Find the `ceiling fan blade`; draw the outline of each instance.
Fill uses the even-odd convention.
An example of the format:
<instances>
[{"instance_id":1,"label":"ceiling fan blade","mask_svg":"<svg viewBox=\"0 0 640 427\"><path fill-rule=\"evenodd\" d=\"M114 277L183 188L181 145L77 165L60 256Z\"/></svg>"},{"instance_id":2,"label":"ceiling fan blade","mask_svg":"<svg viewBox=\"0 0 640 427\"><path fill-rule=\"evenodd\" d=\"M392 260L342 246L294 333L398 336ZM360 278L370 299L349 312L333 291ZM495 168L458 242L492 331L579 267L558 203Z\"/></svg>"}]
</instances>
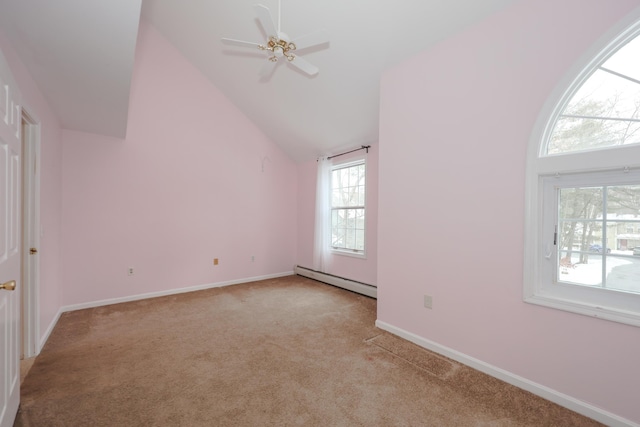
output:
<instances>
[{"instance_id":1,"label":"ceiling fan blade","mask_svg":"<svg viewBox=\"0 0 640 427\"><path fill-rule=\"evenodd\" d=\"M292 65L311 76L318 74L319 68L299 56L296 56L293 60L288 63Z\"/></svg>"},{"instance_id":2,"label":"ceiling fan blade","mask_svg":"<svg viewBox=\"0 0 640 427\"><path fill-rule=\"evenodd\" d=\"M226 38L221 38L222 42L226 44L236 45L246 47L256 47L261 46L257 43L251 42L232 39Z\"/></svg>"},{"instance_id":3,"label":"ceiling fan blade","mask_svg":"<svg viewBox=\"0 0 640 427\"><path fill-rule=\"evenodd\" d=\"M299 50L330 42L329 41L329 36L327 32L323 30L318 31L301 36L294 39L292 41L296 46L296 50Z\"/></svg>"},{"instance_id":4,"label":"ceiling fan blade","mask_svg":"<svg viewBox=\"0 0 640 427\"><path fill-rule=\"evenodd\" d=\"M259 76L263 78L269 77L272 73L274 69L278 62L267 60L262 66L259 72Z\"/></svg>"},{"instance_id":5,"label":"ceiling fan blade","mask_svg":"<svg viewBox=\"0 0 640 427\"><path fill-rule=\"evenodd\" d=\"M258 18L263 28L267 34L267 38L273 36L277 37L278 35L275 25L269 10L266 6L258 4L257 3L254 7Z\"/></svg>"}]
</instances>

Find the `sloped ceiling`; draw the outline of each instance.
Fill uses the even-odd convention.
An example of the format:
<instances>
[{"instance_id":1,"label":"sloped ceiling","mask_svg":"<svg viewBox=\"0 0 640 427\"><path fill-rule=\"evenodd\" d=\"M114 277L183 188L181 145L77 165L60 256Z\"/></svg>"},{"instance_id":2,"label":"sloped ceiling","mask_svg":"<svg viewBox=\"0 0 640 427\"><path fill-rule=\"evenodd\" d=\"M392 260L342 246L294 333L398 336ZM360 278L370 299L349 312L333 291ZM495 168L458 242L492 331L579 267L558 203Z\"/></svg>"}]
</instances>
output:
<instances>
[{"instance_id":1,"label":"sloped ceiling","mask_svg":"<svg viewBox=\"0 0 640 427\"><path fill-rule=\"evenodd\" d=\"M140 12L162 34L269 137L297 161L309 160L319 155L378 141L379 80L383 70L456 33L502 8L515 0L302 0L120 0L98 1L74 0L0 0L0 25L67 128L120 137L125 135L129 88ZM263 43L266 37L252 7L256 2L268 6L277 22L279 2L282 30L293 38L321 29L328 31L331 43L299 53L320 68L319 75L310 77L284 63L279 64L269 77L261 78L258 73L267 56L258 50L224 45L219 40L224 37Z\"/></svg>"},{"instance_id":2,"label":"sloped ceiling","mask_svg":"<svg viewBox=\"0 0 640 427\"><path fill-rule=\"evenodd\" d=\"M0 0L0 28L7 37L60 119L62 127L124 138L126 132L129 94L141 5L141 0L84 1L80 0Z\"/></svg>"}]
</instances>

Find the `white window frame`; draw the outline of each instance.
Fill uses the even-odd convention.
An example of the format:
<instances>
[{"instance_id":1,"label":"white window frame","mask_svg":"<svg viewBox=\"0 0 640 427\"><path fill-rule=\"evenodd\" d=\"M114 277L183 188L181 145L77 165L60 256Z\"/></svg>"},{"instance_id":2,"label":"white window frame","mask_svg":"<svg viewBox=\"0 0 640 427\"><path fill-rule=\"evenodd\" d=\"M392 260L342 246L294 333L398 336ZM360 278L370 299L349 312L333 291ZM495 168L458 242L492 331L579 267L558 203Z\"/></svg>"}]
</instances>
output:
<instances>
[{"instance_id":1,"label":"white window frame","mask_svg":"<svg viewBox=\"0 0 640 427\"><path fill-rule=\"evenodd\" d=\"M552 155L545 155L546 145L550 138L555 122L575 93L590 76L594 69L627 42L640 35L640 12L636 11L598 41L569 72L549 98L539 116L531 137L527 159L525 202L524 295L524 302L636 326L640 326L640 295L622 292L554 282L556 277L554 272L558 249L553 244L553 226L550 222L549 215L557 215L557 200L553 204L555 190L561 186L632 184L640 183L640 145L631 145Z\"/></svg>"},{"instance_id":2,"label":"white window frame","mask_svg":"<svg viewBox=\"0 0 640 427\"><path fill-rule=\"evenodd\" d=\"M365 213L364 238L364 248L362 251L335 247L334 248L331 235L333 228L332 218L333 204L331 200L329 207L330 212L329 217L329 236L328 241L330 249L333 254L348 256L359 258L366 259L367 237L367 206L366 208L368 197L367 198L368 189L368 169L365 156L350 159L341 163L335 163L330 167L330 194L333 188L332 177L335 170L361 165L365 165L365 201L364 205L358 208L364 209ZM332 197L331 193L330 198Z\"/></svg>"}]
</instances>

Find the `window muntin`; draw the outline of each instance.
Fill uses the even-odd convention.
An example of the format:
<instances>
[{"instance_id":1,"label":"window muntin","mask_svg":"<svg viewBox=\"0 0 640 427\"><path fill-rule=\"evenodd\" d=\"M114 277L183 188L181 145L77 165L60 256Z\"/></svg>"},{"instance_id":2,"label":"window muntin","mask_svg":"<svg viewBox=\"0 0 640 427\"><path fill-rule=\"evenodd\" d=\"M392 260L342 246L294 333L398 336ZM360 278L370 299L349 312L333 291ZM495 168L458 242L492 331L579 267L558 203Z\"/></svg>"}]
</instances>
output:
<instances>
[{"instance_id":1,"label":"window muntin","mask_svg":"<svg viewBox=\"0 0 640 427\"><path fill-rule=\"evenodd\" d=\"M364 160L335 166L331 169L331 248L337 251L347 251L354 254L364 254L365 250L365 192L366 168Z\"/></svg>"},{"instance_id":2,"label":"window muntin","mask_svg":"<svg viewBox=\"0 0 640 427\"><path fill-rule=\"evenodd\" d=\"M570 99L563 111L558 116L552 134L546 147L546 155L559 154L640 143L640 66L637 58L640 58L640 37L629 42L601 64L595 70Z\"/></svg>"}]
</instances>

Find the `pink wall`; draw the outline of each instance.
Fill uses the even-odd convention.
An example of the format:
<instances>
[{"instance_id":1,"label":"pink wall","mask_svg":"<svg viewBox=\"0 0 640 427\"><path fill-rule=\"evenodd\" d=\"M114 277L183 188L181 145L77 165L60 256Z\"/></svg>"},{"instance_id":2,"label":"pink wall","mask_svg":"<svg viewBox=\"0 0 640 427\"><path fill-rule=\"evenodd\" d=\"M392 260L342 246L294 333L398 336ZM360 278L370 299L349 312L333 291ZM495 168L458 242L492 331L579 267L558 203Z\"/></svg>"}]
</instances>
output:
<instances>
[{"instance_id":1,"label":"pink wall","mask_svg":"<svg viewBox=\"0 0 640 427\"><path fill-rule=\"evenodd\" d=\"M64 130L63 210L65 305L69 305L282 273L291 272L295 263L296 245L296 165L149 25L141 22L132 85L127 138L123 140ZM135 275L127 276L128 267L134 267ZM216 257L221 261L217 267L211 261Z\"/></svg>"},{"instance_id":2,"label":"pink wall","mask_svg":"<svg viewBox=\"0 0 640 427\"><path fill-rule=\"evenodd\" d=\"M328 262L327 273L372 285L377 285L377 240L378 175L378 144L371 146L366 158L367 165L366 188L366 259L340 255L330 255ZM298 164L298 228L297 233L298 245L297 265L308 268L313 269L313 253L314 239L317 167L317 162L314 160ZM335 158L338 162L346 162L362 155L363 151Z\"/></svg>"},{"instance_id":3,"label":"pink wall","mask_svg":"<svg viewBox=\"0 0 640 427\"><path fill-rule=\"evenodd\" d=\"M41 142L41 156L40 163L41 183L40 196L42 233L39 250L40 265L39 303L40 315L40 328L41 338L47 331L56 317L61 304L62 287L61 256L61 183L62 147L59 122L40 91L9 43L0 31L0 47L11 68L16 82L20 89L23 100L24 108L40 122Z\"/></svg>"},{"instance_id":4,"label":"pink wall","mask_svg":"<svg viewBox=\"0 0 640 427\"><path fill-rule=\"evenodd\" d=\"M640 362L640 329L634 327L523 303L523 271L525 159L532 128L547 97L574 62L608 29L640 3L636 1L567 0L560 2L523 0L458 36L445 41L384 74L381 89L378 285L378 320L636 422L640 422ZM433 310L423 308L423 294L433 295Z\"/></svg>"}]
</instances>

